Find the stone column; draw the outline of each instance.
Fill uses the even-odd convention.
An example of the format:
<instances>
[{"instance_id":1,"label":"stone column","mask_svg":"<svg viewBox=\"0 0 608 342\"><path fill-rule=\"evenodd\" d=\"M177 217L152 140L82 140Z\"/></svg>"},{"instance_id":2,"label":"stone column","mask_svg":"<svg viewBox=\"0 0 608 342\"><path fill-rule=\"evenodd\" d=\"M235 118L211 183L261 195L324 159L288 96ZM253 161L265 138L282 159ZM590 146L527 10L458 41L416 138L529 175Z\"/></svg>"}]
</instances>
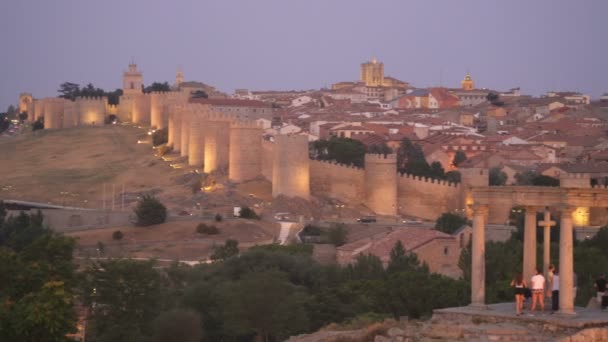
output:
<instances>
[{"instance_id":1,"label":"stone column","mask_svg":"<svg viewBox=\"0 0 608 342\"><path fill-rule=\"evenodd\" d=\"M551 215L549 210L545 210L544 215L544 220L538 222L539 226L544 227L543 250L543 272L546 277L548 274L548 270L550 262L550 251L551 227L557 223L551 220Z\"/></svg>"},{"instance_id":2,"label":"stone column","mask_svg":"<svg viewBox=\"0 0 608 342\"><path fill-rule=\"evenodd\" d=\"M471 284L471 306L485 308L485 226L485 222L488 211L487 205L473 205L473 224L472 247Z\"/></svg>"},{"instance_id":3,"label":"stone column","mask_svg":"<svg viewBox=\"0 0 608 342\"><path fill-rule=\"evenodd\" d=\"M561 211L560 240L559 251L559 309L560 314L570 315L575 314L574 308L573 267L573 220L572 215L576 208L572 207L564 207Z\"/></svg>"},{"instance_id":4,"label":"stone column","mask_svg":"<svg viewBox=\"0 0 608 342\"><path fill-rule=\"evenodd\" d=\"M536 208L529 206L525 208L525 218L523 250L523 276L525 281L529 284L531 277L535 274L535 270L537 266L536 261L536 248L537 244L536 233Z\"/></svg>"}]
</instances>

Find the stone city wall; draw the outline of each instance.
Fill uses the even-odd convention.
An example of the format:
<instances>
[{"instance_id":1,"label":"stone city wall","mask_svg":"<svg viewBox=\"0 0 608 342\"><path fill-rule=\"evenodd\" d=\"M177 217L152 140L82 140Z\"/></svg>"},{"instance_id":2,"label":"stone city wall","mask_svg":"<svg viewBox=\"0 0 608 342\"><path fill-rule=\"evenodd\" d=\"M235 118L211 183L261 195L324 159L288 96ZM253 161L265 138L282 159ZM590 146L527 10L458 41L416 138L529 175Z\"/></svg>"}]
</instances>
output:
<instances>
[{"instance_id":1,"label":"stone city wall","mask_svg":"<svg viewBox=\"0 0 608 342\"><path fill-rule=\"evenodd\" d=\"M352 166L340 164L329 161L310 160L310 182L311 192L316 195L320 195L341 200L341 201L355 203L361 203L365 195L365 174L364 169Z\"/></svg>"},{"instance_id":2,"label":"stone city wall","mask_svg":"<svg viewBox=\"0 0 608 342\"><path fill-rule=\"evenodd\" d=\"M397 181L398 205L398 211L400 215L412 216L430 220L434 220L443 213L453 211L461 207L460 201L461 195L461 189L459 184L428 178L415 176L407 174L400 174Z\"/></svg>"}]
</instances>

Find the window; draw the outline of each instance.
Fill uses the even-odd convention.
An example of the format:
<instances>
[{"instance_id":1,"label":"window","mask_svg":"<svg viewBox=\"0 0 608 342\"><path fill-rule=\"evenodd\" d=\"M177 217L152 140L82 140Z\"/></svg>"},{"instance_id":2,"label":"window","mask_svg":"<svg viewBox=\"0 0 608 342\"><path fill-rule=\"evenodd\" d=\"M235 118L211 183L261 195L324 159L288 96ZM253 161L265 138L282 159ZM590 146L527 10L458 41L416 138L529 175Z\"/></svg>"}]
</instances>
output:
<instances>
[{"instance_id":1,"label":"window","mask_svg":"<svg viewBox=\"0 0 608 342\"><path fill-rule=\"evenodd\" d=\"M448 251L449 252L447 245L445 248L444 246L444 255L448 255Z\"/></svg>"},{"instance_id":2,"label":"window","mask_svg":"<svg viewBox=\"0 0 608 342\"><path fill-rule=\"evenodd\" d=\"M131 82L130 85L130 89L134 89L134 82Z\"/></svg>"}]
</instances>

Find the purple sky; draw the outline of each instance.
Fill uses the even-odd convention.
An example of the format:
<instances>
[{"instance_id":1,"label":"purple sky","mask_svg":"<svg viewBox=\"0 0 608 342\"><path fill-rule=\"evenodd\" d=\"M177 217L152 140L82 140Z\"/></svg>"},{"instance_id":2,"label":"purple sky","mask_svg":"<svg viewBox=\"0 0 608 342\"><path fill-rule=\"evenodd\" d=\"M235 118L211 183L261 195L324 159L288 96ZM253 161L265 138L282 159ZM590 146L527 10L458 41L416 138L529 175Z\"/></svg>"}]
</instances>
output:
<instances>
[{"instance_id":1,"label":"purple sky","mask_svg":"<svg viewBox=\"0 0 608 342\"><path fill-rule=\"evenodd\" d=\"M519 85L525 93L539 94L548 90L578 90L596 97L608 90L608 0L525 0L491 1L486 0L404 1L313 0L299 1L274 0L208 1L105 0L101 1L75 0L1 0L0 5L0 110L18 102L18 94L26 90L36 97L55 96L59 84L68 81L84 84L89 82L108 90L121 87L121 74L133 56L144 74L144 84L156 81L173 81L177 67L182 66L186 80L199 80L231 93L235 88L264 89L300 89L319 88L338 81L355 80L359 77L359 64L375 56L385 62L385 73L418 86L442 85L457 87L468 68L478 86L504 90Z\"/></svg>"}]
</instances>

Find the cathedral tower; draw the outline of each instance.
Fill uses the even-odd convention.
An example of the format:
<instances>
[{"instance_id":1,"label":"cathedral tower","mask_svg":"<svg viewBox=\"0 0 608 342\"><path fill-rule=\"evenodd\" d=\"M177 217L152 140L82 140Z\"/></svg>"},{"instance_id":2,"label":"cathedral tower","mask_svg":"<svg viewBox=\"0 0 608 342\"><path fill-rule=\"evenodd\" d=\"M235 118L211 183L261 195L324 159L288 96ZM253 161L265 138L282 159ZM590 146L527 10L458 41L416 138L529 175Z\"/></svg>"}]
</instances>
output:
<instances>
[{"instance_id":1,"label":"cathedral tower","mask_svg":"<svg viewBox=\"0 0 608 342\"><path fill-rule=\"evenodd\" d=\"M372 61L361 64L361 81L367 86L380 86L384 85L384 66L382 62L378 62L375 57L372 60Z\"/></svg>"},{"instance_id":2,"label":"cathedral tower","mask_svg":"<svg viewBox=\"0 0 608 342\"><path fill-rule=\"evenodd\" d=\"M468 72L465 77L461 82L461 86L463 90L467 91L475 89L474 82Z\"/></svg>"}]
</instances>

